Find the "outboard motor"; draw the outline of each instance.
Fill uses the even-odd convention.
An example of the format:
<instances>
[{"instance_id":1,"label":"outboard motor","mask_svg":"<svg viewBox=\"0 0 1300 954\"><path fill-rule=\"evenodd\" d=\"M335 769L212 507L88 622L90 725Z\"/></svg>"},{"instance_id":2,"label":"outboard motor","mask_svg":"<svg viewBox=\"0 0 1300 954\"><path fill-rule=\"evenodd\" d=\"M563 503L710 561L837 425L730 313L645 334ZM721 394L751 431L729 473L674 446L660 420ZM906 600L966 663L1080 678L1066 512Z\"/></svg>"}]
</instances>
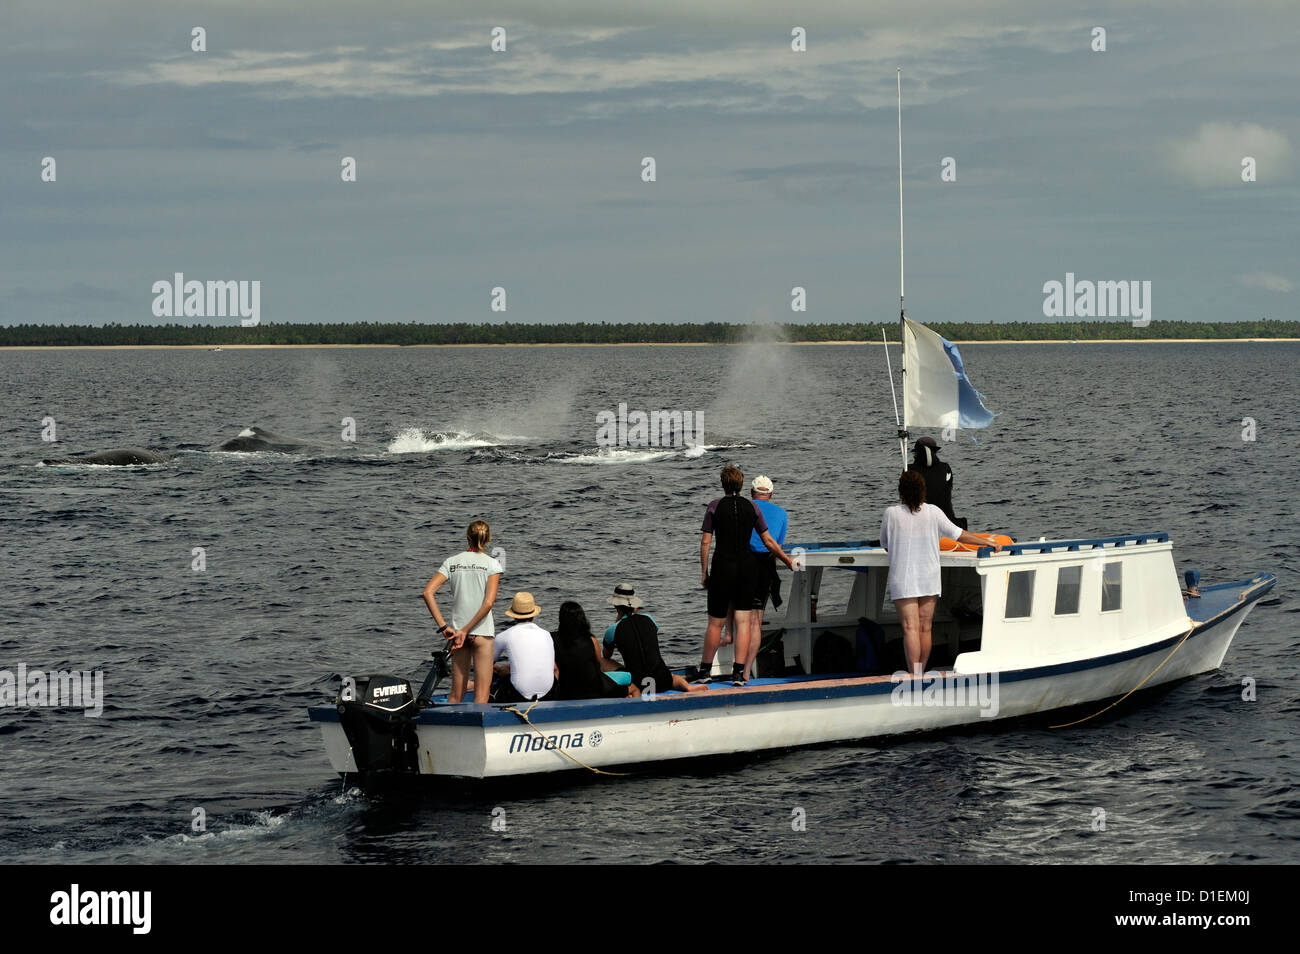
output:
<instances>
[{"instance_id":1,"label":"outboard motor","mask_svg":"<svg viewBox=\"0 0 1300 954\"><path fill-rule=\"evenodd\" d=\"M393 675L372 674L363 676L344 677L337 701L337 707L343 729L349 741L358 770L363 773L418 773L418 739L414 719L419 707L409 681Z\"/></svg>"}]
</instances>

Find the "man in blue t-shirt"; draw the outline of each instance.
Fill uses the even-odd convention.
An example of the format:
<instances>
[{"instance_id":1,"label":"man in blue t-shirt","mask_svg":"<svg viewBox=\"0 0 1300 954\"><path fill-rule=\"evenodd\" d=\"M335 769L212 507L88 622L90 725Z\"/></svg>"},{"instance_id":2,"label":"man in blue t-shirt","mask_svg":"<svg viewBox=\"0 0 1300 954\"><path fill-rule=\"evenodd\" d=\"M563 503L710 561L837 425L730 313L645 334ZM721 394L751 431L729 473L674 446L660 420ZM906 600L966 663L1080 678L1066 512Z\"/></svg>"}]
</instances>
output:
<instances>
[{"instance_id":1,"label":"man in blue t-shirt","mask_svg":"<svg viewBox=\"0 0 1300 954\"><path fill-rule=\"evenodd\" d=\"M780 578L777 572L775 556L764 545L757 532L752 532L750 546L760 565L759 605L754 606L758 613L758 624L761 628L763 611L770 596L774 608L779 608L782 604L780 593ZM773 481L768 477L760 474L751 482L752 499L766 521L770 535L779 544L784 546L788 529L788 514L784 508L771 502L774 490Z\"/></svg>"}]
</instances>

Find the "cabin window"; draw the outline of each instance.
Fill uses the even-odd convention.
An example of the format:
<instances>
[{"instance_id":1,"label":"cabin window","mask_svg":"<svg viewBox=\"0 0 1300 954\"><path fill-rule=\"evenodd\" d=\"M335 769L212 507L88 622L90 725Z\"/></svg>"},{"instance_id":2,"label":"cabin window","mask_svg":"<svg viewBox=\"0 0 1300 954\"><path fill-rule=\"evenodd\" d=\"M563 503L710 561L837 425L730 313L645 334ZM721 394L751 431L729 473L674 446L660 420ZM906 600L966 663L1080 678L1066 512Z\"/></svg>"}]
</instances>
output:
<instances>
[{"instance_id":1,"label":"cabin window","mask_svg":"<svg viewBox=\"0 0 1300 954\"><path fill-rule=\"evenodd\" d=\"M1026 618L1032 615L1033 592L1036 570L1010 571L1008 577L1005 619Z\"/></svg>"},{"instance_id":2,"label":"cabin window","mask_svg":"<svg viewBox=\"0 0 1300 954\"><path fill-rule=\"evenodd\" d=\"M1102 612L1117 610L1122 608L1122 564L1118 562L1107 562L1104 566L1102 585Z\"/></svg>"},{"instance_id":3,"label":"cabin window","mask_svg":"<svg viewBox=\"0 0 1300 954\"><path fill-rule=\"evenodd\" d=\"M1056 615L1076 615L1079 611L1082 566L1064 566L1058 570L1055 606L1054 611Z\"/></svg>"},{"instance_id":4,"label":"cabin window","mask_svg":"<svg viewBox=\"0 0 1300 954\"><path fill-rule=\"evenodd\" d=\"M817 591L818 599L818 617L824 620L847 615L853 583L858 574L854 572L827 568L822 573Z\"/></svg>"}]
</instances>

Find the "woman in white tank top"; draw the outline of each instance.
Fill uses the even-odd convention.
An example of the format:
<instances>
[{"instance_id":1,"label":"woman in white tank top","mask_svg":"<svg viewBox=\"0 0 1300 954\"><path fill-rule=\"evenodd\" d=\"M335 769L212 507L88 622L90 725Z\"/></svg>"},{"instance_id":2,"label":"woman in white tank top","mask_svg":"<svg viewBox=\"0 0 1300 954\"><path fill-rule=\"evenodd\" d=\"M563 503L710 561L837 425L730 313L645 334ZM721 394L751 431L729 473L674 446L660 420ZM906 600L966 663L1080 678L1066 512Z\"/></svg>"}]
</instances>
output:
<instances>
[{"instance_id":1,"label":"woman in white tank top","mask_svg":"<svg viewBox=\"0 0 1300 954\"><path fill-rule=\"evenodd\" d=\"M924 671L931 651L933 618L938 597L941 591L940 562L940 539L946 536L964 543L1001 549L1000 544L958 528L939 508L925 502L925 481L916 471L904 471L900 477L898 489L901 503L887 508L882 521L879 540L889 553L889 590L902 624L904 635L904 648L909 671L918 676Z\"/></svg>"}]
</instances>

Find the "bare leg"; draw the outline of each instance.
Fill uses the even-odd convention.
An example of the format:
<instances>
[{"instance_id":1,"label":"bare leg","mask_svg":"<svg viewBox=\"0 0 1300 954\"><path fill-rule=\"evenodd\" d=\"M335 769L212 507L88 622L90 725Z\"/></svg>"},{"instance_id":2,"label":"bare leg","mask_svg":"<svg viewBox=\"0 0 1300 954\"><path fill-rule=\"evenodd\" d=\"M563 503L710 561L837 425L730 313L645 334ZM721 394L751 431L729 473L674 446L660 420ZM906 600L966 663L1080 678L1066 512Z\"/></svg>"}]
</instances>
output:
<instances>
[{"instance_id":1,"label":"bare leg","mask_svg":"<svg viewBox=\"0 0 1300 954\"><path fill-rule=\"evenodd\" d=\"M461 649L452 651L452 686L448 699L448 703L459 703L463 701L468 679L470 656L470 649L463 645Z\"/></svg>"},{"instance_id":2,"label":"bare leg","mask_svg":"<svg viewBox=\"0 0 1300 954\"><path fill-rule=\"evenodd\" d=\"M932 624L937 602L937 595L919 597L918 607L920 639L920 661L923 671L927 666L932 647Z\"/></svg>"},{"instance_id":3,"label":"bare leg","mask_svg":"<svg viewBox=\"0 0 1300 954\"><path fill-rule=\"evenodd\" d=\"M475 675L474 690L474 702L479 703L485 703L489 702L493 671L493 639L481 636L476 638L472 648Z\"/></svg>"},{"instance_id":4,"label":"bare leg","mask_svg":"<svg viewBox=\"0 0 1300 954\"><path fill-rule=\"evenodd\" d=\"M754 610L749 613L750 621L749 625L750 631L750 638L749 649L744 661L744 675L747 680L751 678L753 666L761 646L762 638L762 630L761 626L762 616L762 610Z\"/></svg>"},{"instance_id":5,"label":"bare leg","mask_svg":"<svg viewBox=\"0 0 1300 954\"><path fill-rule=\"evenodd\" d=\"M681 676L673 675L672 680L674 689L685 692L694 691L705 691L708 687L704 685L693 685L689 683Z\"/></svg>"},{"instance_id":6,"label":"bare leg","mask_svg":"<svg viewBox=\"0 0 1300 954\"><path fill-rule=\"evenodd\" d=\"M735 662L742 665L748 679L749 664L752 659L751 642L753 638L752 625L753 612L748 610L735 610L736 632L734 645L735 651Z\"/></svg>"},{"instance_id":7,"label":"bare leg","mask_svg":"<svg viewBox=\"0 0 1300 954\"><path fill-rule=\"evenodd\" d=\"M917 597L893 600L901 622L904 636L904 649L909 673L915 673L922 664L921 651L920 614Z\"/></svg>"},{"instance_id":8,"label":"bare leg","mask_svg":"<svg viewBox=\"0 0 1300 954\"><path fill-rule=\"evenodd\" d=\"M760 649L762 640L761 621L761 614L757 611L750 611L748 614L749 643L744 663L744 675L747 680L753 677L754 664Z\"/></svg>"},{"instance_id":9,"label":"bare leg","mask_svg":"<svg viewBox=\"0 0 1300 954\"><path fill-rule=\"evenodd\" d=\"M701 669L706 672L711 668L713 662L720 644L723 624L726 620L722 618L709 617L705 638L702 658Z\"/></svg>"}]
</instances>

